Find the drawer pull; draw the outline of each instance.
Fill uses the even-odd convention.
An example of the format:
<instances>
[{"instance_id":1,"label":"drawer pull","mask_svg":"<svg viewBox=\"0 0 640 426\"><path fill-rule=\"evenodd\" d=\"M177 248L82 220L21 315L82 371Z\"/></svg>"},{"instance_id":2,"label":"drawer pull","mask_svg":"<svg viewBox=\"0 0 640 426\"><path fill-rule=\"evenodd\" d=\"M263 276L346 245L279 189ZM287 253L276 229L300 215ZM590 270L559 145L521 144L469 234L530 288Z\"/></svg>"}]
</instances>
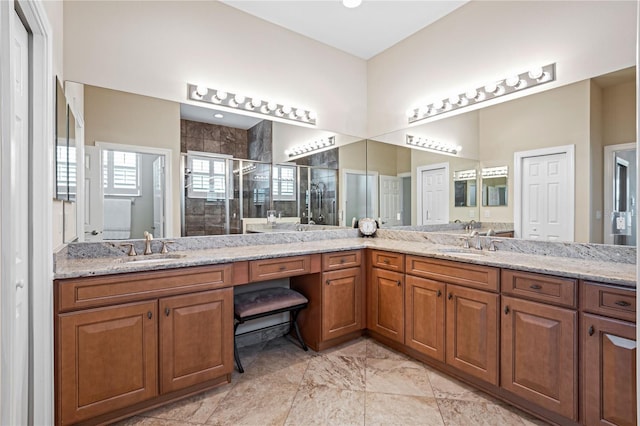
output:
<instances>
[{"instance_id":1,"label":"drawer pull","mask_svg":"<svg viewBox=\"0 0 640 426\"><path fill-rule=\"evenodd\" d=\"M438 290L437 293L437 297L440 297L442 293L441 290Z\"/></svg>"},{"instance_id":2,"label":"drawer pull","mask_svg":"<svg viewBox=\"0 0 640 426\"><path fill-rule=\"evenodd\" d=\"M453 297L453 295L450 291L448 294L448 300L451 300Z\"/></svg>"},{"instance_id":3,"label":"drawer pull","mask_svg":"<svg viewBox=\"0 0 640 426\"><path fill-rule=\"evenodd\" d=\"M168 316L170 315L170 309L171 308L167 307L165 309L165 315Z\"/></svg>"},{"instance_id":4,"label":"drawer pull","mask_svg":"<svg viewBox=\"0 0 640 426\"><path fill-rule=\"evenodd\" d=\"M542 286L538 284L534 284L530 286L531 289L538 290L542 289Z\"/></svg>"},{"instance_id":5,"label":"drawer pull","mask_svg":"<svg viewBox=\"0 0 640 426\"><path fill-rule=\"evenodd\" d=\"M282 265L279 267L280 272L281 271L285 271L286 270L286 266Z\"/></svg>"},{"instance_id":6,"label":"drawer pull","mask_svg":"<svg viewBox=\"0 0 640 426\"><path fill-rule=\"evenodd\" d=\"M505 315L508 315L510 311L509 307L507 306L509 305L505 306L504 311Z\"/></svg>"},{"instance_id":7,"label":"drawer pull","mask_svg":"<svg viewBox=\"0 0 640 426\"><path fill-rule=\"evenodd\" d=\"M385 264L389 264L389 260L388 259L384 259L383 262Z\"/></svg>"},{"instance_id":8,"label":"drawer pull","mask_svg":"<svg viewBox=\"0 0 640 426\"><path fill-rule=\"evenodd\" d=\"M397 286L401 286L401 281L399 280L397 280Z\"/></svg>"},{"instance_id":9,"label":"drawer pull","mask_svg":"<svg viewBox=\"0 0 640 426\"><path fill-rule=\"evenodd\" d=\"M152 319L152 312L150 311L148 311L147 315L148 319Z\"/></svg>"},{"instance_id":10,"label":"drawer pull","mask_svg":"<svg viewBox=\"0 0 640 426\"><path fill-rule=\"evenodd\" d=\"M595 331L594 327L593 325L589 327L588 332L589 336L593 336L593 335Z\"/></svg>"},{"instance_id":11,"label":"drawer pull","mask_svg":"<svg viewBox=\"0 0 640 426\"><path fill-rule=\"evenodd\" d=\"M341 264L343 264L347 261L346 260L345 258L341 258L340 261Z\"/></svg>"},{"instance_id":12,"label":"drawer pull","mask_svg":"<svg viewBox=\"0 0 640 426\"><path fill-rule=\"evenodd\" d=\"M619 300L614 303L617 305L623 307L627 307L631 305L632 304L623 300Z\"/></svg>"}]
</instances>

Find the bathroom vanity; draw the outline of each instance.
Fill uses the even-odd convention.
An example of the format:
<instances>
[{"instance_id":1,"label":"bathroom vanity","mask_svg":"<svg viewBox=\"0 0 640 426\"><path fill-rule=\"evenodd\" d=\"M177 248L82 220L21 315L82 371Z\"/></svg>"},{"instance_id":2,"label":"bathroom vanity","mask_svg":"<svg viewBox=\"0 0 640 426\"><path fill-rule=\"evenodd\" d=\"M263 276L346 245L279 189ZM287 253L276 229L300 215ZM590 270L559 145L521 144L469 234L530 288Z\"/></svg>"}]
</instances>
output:
<instances>
[{"instance_id":1,"label":"bathroom vanity","mask_svg":"<svg viewBox=\"0 0 640 426\"><path fill-rule=\"evenodd\" d=\"M55 284L55 320L56 424L97 424L110 422L231 381L233 362L233 287L278 278L289 278L290 286L306 296L310 305L300 314L299 324L306 343L318 352L366 333L385 344L554 424L635 424L635 269L636 265L508 252L478 252L416 240L406 241L383 238L366 239L353 237L268 245L262 244L180 251L185 257L168 257L157 262L125 261L114 257L58 260Z\"/></svg>"}]
</instances>

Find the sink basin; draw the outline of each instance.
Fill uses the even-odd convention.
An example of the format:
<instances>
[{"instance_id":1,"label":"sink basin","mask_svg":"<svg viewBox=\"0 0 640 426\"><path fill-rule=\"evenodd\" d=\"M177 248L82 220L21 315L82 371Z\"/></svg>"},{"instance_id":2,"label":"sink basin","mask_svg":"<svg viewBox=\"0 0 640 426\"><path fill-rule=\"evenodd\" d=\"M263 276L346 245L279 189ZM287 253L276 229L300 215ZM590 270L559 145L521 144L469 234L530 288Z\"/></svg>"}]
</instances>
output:
<instances>
[{"instance_id":1,"label":"sink basin","mask_svg":"<svg viewBox=\"0 0 640 426\"><path fill-rule=\"evenodd\" d=\"M444 248L442 249L438 249L437 252L445 254L450 254L468 256L482 256L486 254L483 251L470 249L460 248Z\"/></svg>"},{"instance_id":2,"label":"sink basin","mask_svg":"<svg viewBox=\"0 0 640 426\"><path fill-rule=\"evenodd\" d=\"M170 254L143 255L133 256L121 260L126 263L133 262L138 264L147 263L156 263L168 261L183 258L187 255L183 254L170 253Z\"/></svg>"}]
</instances>

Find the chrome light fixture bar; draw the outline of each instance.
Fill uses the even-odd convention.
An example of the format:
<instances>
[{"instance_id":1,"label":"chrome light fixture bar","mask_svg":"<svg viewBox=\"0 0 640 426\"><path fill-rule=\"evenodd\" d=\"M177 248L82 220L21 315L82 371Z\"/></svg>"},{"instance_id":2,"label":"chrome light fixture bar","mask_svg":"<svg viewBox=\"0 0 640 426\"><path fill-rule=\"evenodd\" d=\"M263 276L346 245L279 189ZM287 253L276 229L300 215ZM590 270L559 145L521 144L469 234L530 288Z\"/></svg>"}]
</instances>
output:
<instances>
[{"instance_id":1,"label":"chrome light fixture bar","mask_svg":"<svg viewBox=\"0 0 640 426\"><path fill-rule=\"evenodd\" d=\"M502 166L500 167L484 168L481 170L481 174L483 178L508 177L508 166Z\"/></svg>"},{"instance_id":2,"label":"chrome light fixture bar","mask_svg":"<svg viewBox=\"0 0 640 426\"><path fill-rule=\"evenodd\" d=\"M285 154L289 157L294 157L299 155L311 153L328 147L335 145L335 136L330 136L330 137L295 146L285 150Z\"/></svg>"},{"instance_id":3,"label":"chrome light fixture bar","mask_svg":"<svg viewBox=\"0 0 640 426\"><path fill-rule=\"evenodd\" d=\"M438 152L456 155L461 149L461 147L451 144L414 136L407 134L406 137L406 144L412 146Z\"/></svg>"},{"instance_id":4,"label":"chrome light fixture bar","mask_svg":"<svg viewBox=\"0 0 640 426\"><path fill-rule=\"evenodd\" d=\"M295 108L291 106L271 101L263 100L256 97L249 97L239 94L227 92L217 89L213 89L200 85L188 84L188 99L255 113L312 125L316 125L316 116L315 112L300 108Z\"/></svg>"},{"instance_id":5,"label":"chrome light fixture bar","mask_svg":"<svg viewBox=\"0 0 640 426\"><path fill-rule=\"evenodd\" d=\"M474 169L468 169L470 170L466 170L456 171L454 173L454 180L475 180L477 177L477 171Z\"/></svg>"},{"instance_id":6,"label":"chrome light fixture bar","mask_svg":"<svg viewBox=\"0 0 640 426\"><path fill-rule=\"evenodd\" d=\"M446 99L436 101L426 105L412 108L407 111L408 120L409 124L445 113L514 93L529 88L538 86L555 80L556 76L555 69L555 63L541 67L537 68L490 83L482 87L471 89L461 94L455 94Z\"/></svg>"}]
</instances>

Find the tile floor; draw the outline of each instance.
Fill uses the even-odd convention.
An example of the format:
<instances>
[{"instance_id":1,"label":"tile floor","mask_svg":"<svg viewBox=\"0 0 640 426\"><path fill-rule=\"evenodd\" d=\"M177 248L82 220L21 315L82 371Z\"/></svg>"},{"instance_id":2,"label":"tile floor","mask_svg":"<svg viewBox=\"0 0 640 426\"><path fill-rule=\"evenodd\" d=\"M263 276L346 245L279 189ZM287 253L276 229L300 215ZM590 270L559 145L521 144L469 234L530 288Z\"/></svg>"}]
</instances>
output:
<instances>
[{"instance_id":1,"label":"tile floor","mask_svg":"<svg viewBox=\"0 0 640 426\"><path fill-rule=\"evenodd\" d=\"M245 374L233 373L232 383L173 404L149 411L118 423L118 426L149 425L169 426L186 425L428 425L459 425L463 426L484 425L542 425L546 424L440 373L369 338L362 338L320 353L303 351L287 338L283 337L264 343L240 349Z\"/></svg>"}]
</instances>

